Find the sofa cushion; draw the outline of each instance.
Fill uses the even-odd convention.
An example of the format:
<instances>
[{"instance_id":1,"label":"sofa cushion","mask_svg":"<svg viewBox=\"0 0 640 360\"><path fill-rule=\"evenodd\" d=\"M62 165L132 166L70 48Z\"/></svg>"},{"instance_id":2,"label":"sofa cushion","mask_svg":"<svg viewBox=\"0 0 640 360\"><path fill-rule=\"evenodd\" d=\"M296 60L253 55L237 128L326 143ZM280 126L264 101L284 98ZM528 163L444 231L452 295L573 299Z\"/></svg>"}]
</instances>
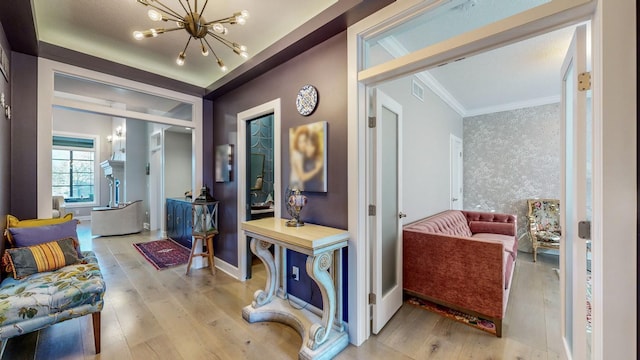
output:
<instances>
[{"instance_id":1,"label":"sofa cushion","mask_svg":"<svg viewBox=\"0 0 640 360\"><path fill-rule=\"evenodd\" d=\"M7 272L12 272L15 279L20 279L33 274L41 272L47 272L59 269L65 266L75 264L81 261L78 256L76 250L76 240L72 238L68 238L50 242L32 246L7 249L3 257L3 265L9 265L9 267L5 268Z\"/></svg>"},{"instance_id":2,"label":"sofa cushion","mask_svg":"<svg viewBox=\"0 0 640 360\"><path fill-rule=\"evenodd\" d=\"M12 215L7 215L6 220L6 228L16 228L37 227L49 225L58 224L70 221L73 219L73 215L74 214L70 213L60 218L42 219L36 219L20 220L16 217ZM5 235L7 239L11 245L15 245L12 238L10 233L5 229Z\"/></svg>"},{"instance_id":3,"label":"sofa cushion","mask_svg":"<svg viewBox=\"0 0 640 360\"><path fill-rule=\"evenodd\" d=\"M513 268L515 261L511 256L504 256L503 265L505 270L504 275L504 286L505 290L510 288L510 281L512 277L511 275L513 270Z\"/></svg>"},{"instance_id":4,"label":"sofa cushion","mask_svg":"<svg viewBox=\"0 0 640 360\"><path fill-rule=\"evenodd\" d=\"M466 217L459 211L446 211L425 219L406 225L404 229L412 231L423 232L456 236L471 237L472 233L468 225Z\"/></svg>"},{"instance_id":5,"label":"sofa cushion","mask_svg":"<svg viewBox=\"0 0 640 360\"><path fill-rule=\"evenodd\" d=\"M0 339L6 339L23 333L27 333L51 324L102 310L105 285L95 255L91 252L83 252L83 258L87 263L67 266L55 271L34 274L22 280L11 278L4 279L0 285Z\"/></svg>"},{"instance_id":6,"label":"sofa cushion","mask_svg":"<svg viewBox=\"0 0 640 360\"><path fill-rule=\"evenodd\" d=\"M515 227L513 223L490 222L486 221L469 221L469 228L473 234L480 233L488 233L515 236Z\"/></svg>"},{"instance_id":7,"label":"sofa cushion","mask_svg":"<svg viewBox=\"0 0 640 360\"><path fill-rule=\"evenodd\" d=\"M478 233L473 235L472 234L472 238L494 240L500 241L503 245L504 251L508 253L514 261L517 256L517 245L516 238L513 236L502 235L498 234L486 233Z\"/></svg>"},{"instance_id":8,"label":"sofa cushion","mask_svg":"<svg viewBox=\"0 0 640 360\"><path fill-rule=\"evenodd\" d=\"M75 220L60 223L41 226L9 228L8 230L11 235L14 247L27 247L68 238L72 238L76 240L77 252L78 256L81 257L81 253L79 249L79 244L77 241L77 221Z\"/></svg>"}]
</instances>

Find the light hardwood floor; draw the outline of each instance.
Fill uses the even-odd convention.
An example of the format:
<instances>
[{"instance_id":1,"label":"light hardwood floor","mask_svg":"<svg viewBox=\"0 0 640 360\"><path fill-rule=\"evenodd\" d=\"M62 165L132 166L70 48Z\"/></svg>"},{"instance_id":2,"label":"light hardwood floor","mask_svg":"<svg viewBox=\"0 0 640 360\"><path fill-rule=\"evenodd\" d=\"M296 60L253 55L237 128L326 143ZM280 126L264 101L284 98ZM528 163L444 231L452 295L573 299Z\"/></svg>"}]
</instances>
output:
<instances>
[{"instance_id":1,"label":"light hardwood floor","mask_svg":"<svg viewBox=\"0 0 640 360\"><path fill-rule=\"evenodd\" d=\"M96 357L94 350L90 317L82 317L58 324L38 332L9 340L3 359L261 359L296 359L302 339L292 328L276 323L249 324L241 318L241 308L251 302L254 291L264 286L265 272L261 265L254 266L254 278L242 283L219 271L213 277L207 269L194 269L189 277L185 276L186 265L158 272L133 248L132 243L152 240L158 237L148 232L130 236L101 237L91 238L88 221L78 227L82 249L93 249L97 253L107 286L102 321L102 353ZM336 359L561 359L559 279L553 269L558 266L558 256L539 254L537 263L533 263L530 254L519 253L503 333L501 339L405 303L379 335L373 336L360 347L349 346Z\"/></svg>"}]
</instances>

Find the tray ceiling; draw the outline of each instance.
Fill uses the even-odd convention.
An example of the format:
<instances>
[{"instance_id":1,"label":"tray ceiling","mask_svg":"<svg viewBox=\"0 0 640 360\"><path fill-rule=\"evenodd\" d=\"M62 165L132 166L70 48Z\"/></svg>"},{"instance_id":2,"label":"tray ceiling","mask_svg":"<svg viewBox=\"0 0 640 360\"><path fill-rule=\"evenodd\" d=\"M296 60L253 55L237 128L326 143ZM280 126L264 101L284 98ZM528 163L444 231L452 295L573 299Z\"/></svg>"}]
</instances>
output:
<instances>
[{"instance_id":1,"label":"tray ceiling","mask_svg":"<svg viewBox=\"0 0 640 360\"><path fill-rule=\"evenodd\" d=\"M189 38L185 31L176 31L140 41L133 39L132 31L167 26L151 21L147 16L148 8L132 0L55 0L35 0L33 4L38 37L41 41L136 68L205 88L223 76L212 56L204 57L196 44L189 45L185 66L177 66L175 60ZM208 5L204 15L206 19L222 18L244 9L249 11L251 15L246 24L229 26L228 39L247 46L250 56L255 55L332 5L336 0L299 1L295 0L254 1L246 0L211 0ZM245 60L220 44L212 43L216 51L231 71ZM165 4L174 9L181 9L177 0L163 0Z\"/></svg>"}]
</instances>

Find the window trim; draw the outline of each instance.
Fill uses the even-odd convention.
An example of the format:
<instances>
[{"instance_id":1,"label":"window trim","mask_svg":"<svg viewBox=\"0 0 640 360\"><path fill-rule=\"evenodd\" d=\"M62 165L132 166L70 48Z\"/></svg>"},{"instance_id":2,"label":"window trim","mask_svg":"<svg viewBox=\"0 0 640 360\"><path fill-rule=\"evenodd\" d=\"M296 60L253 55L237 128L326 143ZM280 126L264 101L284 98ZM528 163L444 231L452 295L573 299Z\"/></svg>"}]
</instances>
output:
<instances>
[{"instance_id":1,"label":"window trim","mask_svg":"<svg viewBox=\"0 0 640 360\"><path fill-rule=\"evenodd\" d=\"M65 205L68 208L79 208L94 207L101 203L100 200L101 187L100 164L100 152L101 148L100 143L100 135L78 133L59 131L52 131L52 135L51 137L53 140L53 136L60 136L92 140L94 145L92 149L86 148L78 148L67 146L52 146L51 149L88 151L91 150L94 152L94 196L92 202L66 202ZM53 183L51 183L51 189L53 189Z\"/></svg>"}]
</instances>

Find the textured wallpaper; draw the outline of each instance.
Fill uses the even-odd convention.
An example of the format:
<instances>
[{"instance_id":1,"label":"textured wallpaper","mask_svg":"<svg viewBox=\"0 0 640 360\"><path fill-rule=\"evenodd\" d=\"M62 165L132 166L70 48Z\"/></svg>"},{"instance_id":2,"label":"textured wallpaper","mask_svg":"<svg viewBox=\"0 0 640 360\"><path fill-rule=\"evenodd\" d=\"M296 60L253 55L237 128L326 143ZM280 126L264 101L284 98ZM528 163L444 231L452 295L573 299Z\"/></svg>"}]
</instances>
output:
<instances>
[{"instance_id":1,"label":"textured wallpaper","mask_svg":"<svg viewBox=\"0 0 640 360\"><path fill-rule=\"evenodd\" d=\"M559 103L541 106L464 118L463 124L464 144L464 207L468 210L478 210L517 214L518 222L519 250L531 252L531 242L526 232L527 198L559 198L561 190L560 183L561 151L560 145L561 117Z\"/></svg>"},{"instance_id":2,"label":"textured wallpaper","mask_svg":"<svg viewBox=\"0 0 640 360\"><path fill-rule=\"evenodd\" d=\"M257 197L251 199L252 202L257 203L264 202L270 193L273 197L274 174L274 155L273 132L273 115L267 115L250 122L251 150L251 154L261 154L265 155L263 186L262 190L256 192Z\"/></svg>"}]
</instances>

